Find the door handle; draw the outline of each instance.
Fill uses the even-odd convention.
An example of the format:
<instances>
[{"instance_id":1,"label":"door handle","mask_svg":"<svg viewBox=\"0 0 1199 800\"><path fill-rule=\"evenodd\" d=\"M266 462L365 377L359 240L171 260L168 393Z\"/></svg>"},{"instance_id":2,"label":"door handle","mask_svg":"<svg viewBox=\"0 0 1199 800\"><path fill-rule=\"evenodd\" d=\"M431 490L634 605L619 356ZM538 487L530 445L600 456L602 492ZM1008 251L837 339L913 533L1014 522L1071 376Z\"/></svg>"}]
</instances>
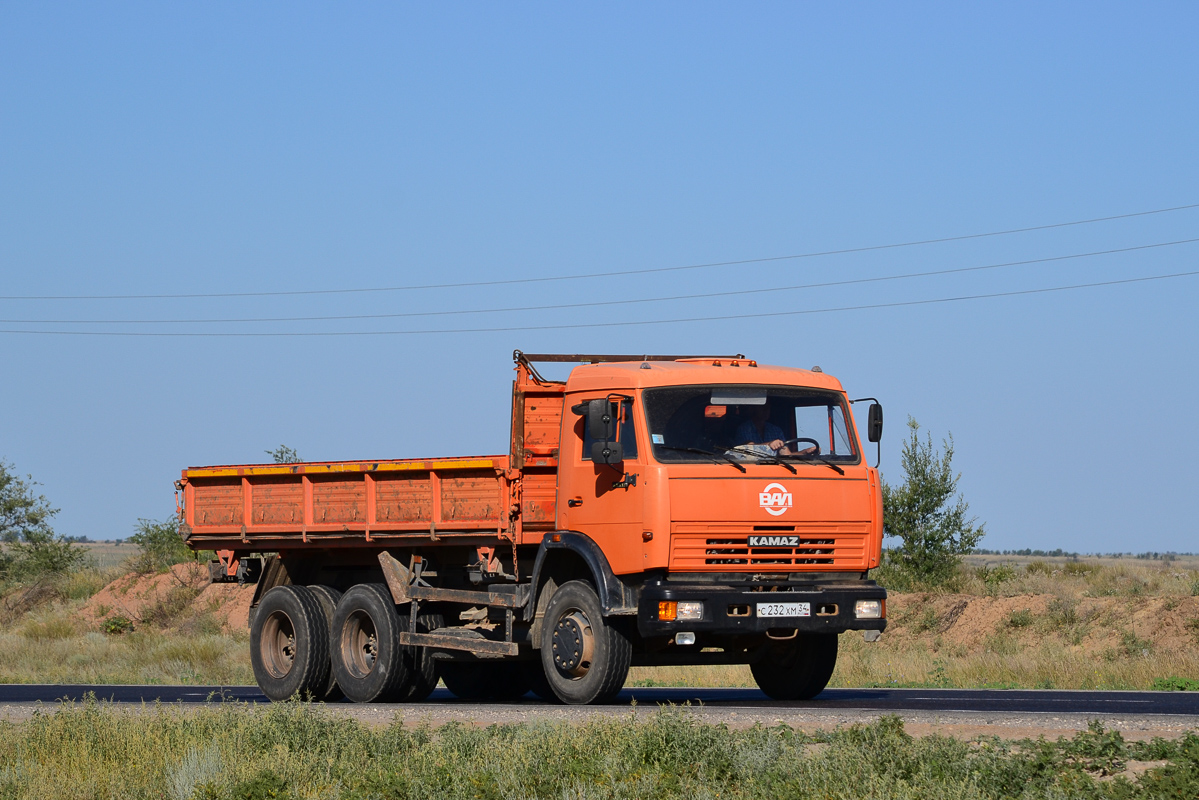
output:
<instances>
[{"instance_id":1,"label":"door handle","mask_svg":"<svg viewBox=\"0 0 1199 800\"><path fill-rule=\"evenodd\" d=\"M567 503L568 507L573 508L581 506L583 504L583 500L580 498L571 498L573 499L568 499Z\"/></svg>"}]
</instances>

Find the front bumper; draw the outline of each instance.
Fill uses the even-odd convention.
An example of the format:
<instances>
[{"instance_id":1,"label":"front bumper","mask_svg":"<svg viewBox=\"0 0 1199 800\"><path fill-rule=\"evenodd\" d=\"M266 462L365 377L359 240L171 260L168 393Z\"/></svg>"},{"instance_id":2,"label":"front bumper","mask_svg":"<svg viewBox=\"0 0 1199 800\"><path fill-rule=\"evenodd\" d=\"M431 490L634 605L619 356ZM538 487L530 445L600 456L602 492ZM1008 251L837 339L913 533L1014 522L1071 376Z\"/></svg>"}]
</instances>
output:
<instances>
[{"instance_id":1,"label":"front bumper","mask_svg":"<svg viewBox=\"0 0 1199 800\"><path fill-rule=\"evenodd\" d=\"M886 618L859 619L854 616L854 607L857 600L886 600L886 590L872 582L794 585L773 587L747 587L712 585L680 585L659 581L643 585L638 609L638 630L644 638L671 637L681 631L720 636L727 635L762 634L780 631L807 633L840 633L850 630L886 630ZM663 621L658 615L660 601L702 601L703 617L697 620ZM809 603L810 616L759 617L758 610L759 603Z\"/></svg>"}]
</instances>

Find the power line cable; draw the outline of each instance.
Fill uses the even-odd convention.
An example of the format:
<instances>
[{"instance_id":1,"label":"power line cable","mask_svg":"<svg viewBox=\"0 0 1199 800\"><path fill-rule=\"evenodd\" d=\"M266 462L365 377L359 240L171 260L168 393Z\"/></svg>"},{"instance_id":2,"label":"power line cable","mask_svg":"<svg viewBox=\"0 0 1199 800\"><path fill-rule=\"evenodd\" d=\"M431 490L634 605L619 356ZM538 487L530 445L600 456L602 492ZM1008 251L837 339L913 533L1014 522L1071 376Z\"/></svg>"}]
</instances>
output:
<instances>
[{"instance_id":1,"label":"power line cable","mask_svg":"<svg viewBox=\"0 0 1199 800\"><path fill-rule=\"evenodd\" d=\"M615 322L443 329L391 331L285 332L144 332L0 330L0 334L127 337L214 338L397 336L440 334L515 332L639 326L781 317L926 305L972 300L1040 294L1099 287L1140 283L1199 275L1197 270L1161 275L1024 290L957 296L941 298L790 311Z\"/></svg>"},{"instance_id":2,"label":"power line cable","mask_svg":"<svg viewBox=\"0 0 1199 800\"><path fill-rule=\"evenodd\" d=\"M985 265L835 281L754 289L577 303L460 310L408 312L379 314L244 318L175 319L147 319L125 320L101 319L76 320L66 319L0 319L0 324L120 324L140 325L161 324L210 324L332 321L427 317L572 309L763 294L808 289L862 284L990 270L1009 267L1054 262L1153 249L1199 242L1198 238L1154 243L1129 247Z\"/></svg>"},{"instance_id":3,"label":"power line cable","mask_svg":"<svg viewBox=\"0 0 1199 800\"><path fill-rule=\"evenodd\" d=\"M650 268L566 275L481 281L365 288L247 292L109 295L0 295L0 300L135 300L158 299L198 299L375 293L542 283L685 271L727 266L734 266L867 252L977 239L1060 228L1153 215L1198 208L1198 203L1165 208L1065 222L973 234L778 256L705 263L668 267Z\"/></svg>"}]
</instances>

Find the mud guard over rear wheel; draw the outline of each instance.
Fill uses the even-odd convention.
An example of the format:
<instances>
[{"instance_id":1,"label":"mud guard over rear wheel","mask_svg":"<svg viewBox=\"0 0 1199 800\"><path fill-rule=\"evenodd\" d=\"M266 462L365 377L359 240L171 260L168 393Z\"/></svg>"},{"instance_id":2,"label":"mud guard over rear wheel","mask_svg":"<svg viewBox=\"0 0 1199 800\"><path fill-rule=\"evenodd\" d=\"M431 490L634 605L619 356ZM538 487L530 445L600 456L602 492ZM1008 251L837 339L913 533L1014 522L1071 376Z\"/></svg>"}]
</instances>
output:
<instances>
[{"instance_id":1,"label":"mud guard over rear wheel","mask_svg":"<svg viewBox=\"0 0 1199 800\"><path fill-rule=\"evenodd\" d=\"M267 698L277 702L295 697L324 697L330 683L329 633L326 618L317 595L309 587L288 585L272 588L263 598L254 617L250 632L251 663L257 683Z\"/></svg>"},{"instance_id":2,"label":"mud guard over rear wheel","mask_svg":"<svg viewBox=\"0 0 1199 800\"><path fill-rule=\"evenodd\" d=\"M751 665L751 671L760 689L772 699L783 701L809 700L817 696L827 685L835 667L838 649L838 636L834 634L798 635L792 640L771 643L763 652L759 660Z\"/></svg>"},{"instance_id":3,"label":"mud guard over rear wheel","mask_svg":"<svg viewBox=\"0 0 1199 800\"><path fill-rule=\"evenodd\" d=\"M569 704L603 703L612 700L622 689L631 663L632 648L628 636L602 616L602 609L596 592L590 581L576 580L565 583L555 591L546 608L540 635L540 652L542 668L550 690L563 702Z\"/></svg>"}]
</instances>

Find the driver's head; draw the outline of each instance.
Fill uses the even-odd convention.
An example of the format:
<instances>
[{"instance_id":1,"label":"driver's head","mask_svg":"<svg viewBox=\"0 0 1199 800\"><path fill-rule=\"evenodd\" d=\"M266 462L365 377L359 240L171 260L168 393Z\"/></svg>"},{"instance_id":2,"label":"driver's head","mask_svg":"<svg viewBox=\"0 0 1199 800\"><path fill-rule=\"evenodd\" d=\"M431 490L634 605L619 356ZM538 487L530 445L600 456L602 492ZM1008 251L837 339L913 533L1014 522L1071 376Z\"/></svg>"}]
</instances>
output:
<instances>
[{"instance_id":1,"label":"driver's head","mask_svg":"<svg viewBox=\"0 0 1199 800\"><path fill-rule=\"evenodd\" d=\"M752 406L751 419L754 423L760 426L769 420L770 414L770 407L766 404L758 406Z\"/></svg>"}]
</instances>

